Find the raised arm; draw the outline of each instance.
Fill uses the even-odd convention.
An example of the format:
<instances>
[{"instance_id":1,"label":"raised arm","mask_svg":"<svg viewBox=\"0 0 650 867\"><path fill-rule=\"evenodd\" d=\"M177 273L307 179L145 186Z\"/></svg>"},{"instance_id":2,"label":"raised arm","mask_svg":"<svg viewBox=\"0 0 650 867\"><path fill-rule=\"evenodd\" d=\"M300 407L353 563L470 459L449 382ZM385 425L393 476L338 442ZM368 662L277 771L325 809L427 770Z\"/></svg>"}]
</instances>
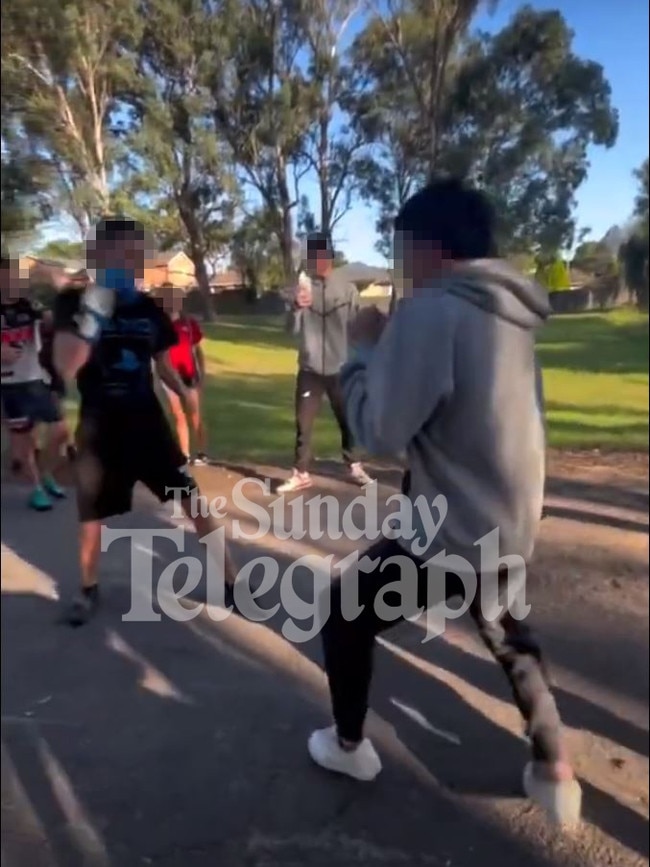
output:
<instances>
[{"instance_id":1,"label":"raised arm","mask_svg":"<svg viewBox=\"0 0 650 867\"><path fill-rule=\"evenodd\" d=\"M453 362L454 328L442 300L429 299L425 301L414 300L400 304L375 347L361 345L356 348L350 361L343 369L341 375L348 422L356 442L370 454L382 456L396 456L401 454L432 416L441 402L452 393L454 384Z\"/></svg>"},{"instance_id":2,"label":"raised arm","mask_svg":"<svg viewBox=\"0 0 650 867\"><path fill-rule=\"evenodd\" d=\"M79 325L81 314L81 293L76 290L64 290L57 296L54 306L52 321L54 332L52 355L54 368L66 383L74 381L78 372L87 362L93 345L79 335Z\"/></svg>"}]
</instances>

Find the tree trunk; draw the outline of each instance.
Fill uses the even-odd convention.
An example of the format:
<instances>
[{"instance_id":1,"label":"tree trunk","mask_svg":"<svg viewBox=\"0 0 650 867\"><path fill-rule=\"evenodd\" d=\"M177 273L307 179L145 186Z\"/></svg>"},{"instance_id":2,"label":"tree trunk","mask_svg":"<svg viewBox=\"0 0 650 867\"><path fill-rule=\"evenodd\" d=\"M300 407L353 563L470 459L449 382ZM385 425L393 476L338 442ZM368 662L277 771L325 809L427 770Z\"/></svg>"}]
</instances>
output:
<instances>
[{"instance_id":1,"label":"tree trunk","mask_svg":"<svg viewBox=\"0 0 650 867\"><path fill-rule=\"evenodd\" d=\"M280 209L281 226L278 240L280 245L285 280L288 285L292 284L296 276L296 271L293 258L293 223L291 210L293 206L289 192L286 171L286 165L282 154L278 154L278 189Z\"/></svg>"},{"instance_id":2,"label":"tree trunk","mask_svg":"<svg viewBox=\"0 0 650 867\"><path fill-rule=\"evenodd\" d=\"M332 231L331 222L331 210L329 180L329 143L328 139L329 127L329 119L328 112L324 111L320 119L319 142L319 181L321 201L321 221L320 230L330 236Z\"/></svg>"},{"instance_id":3,"label":"tree trunk","mask_svg":"<svg viewBox=\"0 0 650 867\"><path fill-rule=\"evenodd\" d=\"M203 303L205 319L211 322L216 320L216 311L209 283L209 278L203 252L192 247L191 256L195 269L195 275L198 287Z\"/></svg>"},{"instance_id":4,"label":"tree trunk","mask_svg":"<svg viewBox=\"0 0 650 867\"><path fill-rule=\"evenodd\" d=\"M216 311L210 289L209 278L205 258L206 253L201 230L197 222L191 205L181 200L178 204L180 216L188 235L190 247L190 256L194 265L196 282L203 302L204 314L207 321L216 321Z\"/></svg>"}]
</instances>

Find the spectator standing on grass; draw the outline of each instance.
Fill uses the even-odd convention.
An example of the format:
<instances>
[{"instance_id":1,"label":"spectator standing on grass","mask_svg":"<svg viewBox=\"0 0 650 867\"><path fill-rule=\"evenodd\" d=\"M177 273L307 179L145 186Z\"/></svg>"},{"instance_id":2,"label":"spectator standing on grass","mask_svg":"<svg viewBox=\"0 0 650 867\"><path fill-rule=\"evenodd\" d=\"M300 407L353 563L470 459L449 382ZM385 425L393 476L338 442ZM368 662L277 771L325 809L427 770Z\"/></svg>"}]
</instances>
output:
<instances>
[{"instance_id":1,"label":"spectator standing on grass","mask_svg":"<svg viewBox=\"0 0 650 867\"><path fill-rule=\"evenodd\" d=\"M301 275L293 295L289 321L290 330L297 336L299 343L298 366L295 394L296 439L293 472L289 479L278 487L278 493L289 493L311 487L312 481L309 471L312 455L311 443L314 423L326 394L340 431L342 453L352 481L362 487L373 482L356 455L350 430L346 420L340 387L339 373L348 355L348 327L358 308L358 292L354 284L340 278L334 270L334 254L328 237L321 233L312 233L307 239L307 253L306 270Z\"/></svg>"},{"instance_id":2,"label":"spectator standing on grass","mask_svg":"<svg viewBox=\"0 0 650 867\"><path fill-rule=\"evenodd\" d=\"M404 273L404 296L390 321L374 307L361 312L351 334L356 350L341 376L347 418L358 442L372 454L388 456L407 452L407 471L402 489L412 502L442 499L447 503L433 539L423 539L423 526L413 538L383 537L366 552L373 569L333 581L325 607L330 615L323 628L324 653L335 726L312 733L309 743L310 756L321 766L368 782L381 771L380 758L363 732L368 705L375 637L399 621L381 618L377 604L395 605L382 597L387 588L409 579L408 567L417 583L417 606L407 612L405 593L400 615L412 617L441 600L469 593L468 606L481 636L510 681L516 703L525 720L533 757L523 773L523 790L559 823L574 824L579 819L581 794L571 766L556 704L550 689L539 646L519 606L523 567L531 558L541 515L545 474L545 435L541 377L535 354L535 335L550 313L547 292L496 257L495 218L484 194L451 180L432 183L405 202L395 221L395 260ZM346 581L359 581L352 597L361 613L355 618L346 617L342 588ZM496 533L498 551L488 558L479 544ZM470 590L461 580L459 562L467 565L467 578L476 583ZM445 558L437 570L426 563L436 556ZM516 557L519 569L504 564Z\"/></svg>"},{"instance_id":3,"label":"spectator standing on grass","mask_svg":"<svg viewBox=\"0 0 650 867\"><path fill-rule=\"evenodd\" d=\"M203 465L210 462L206 453L206 434L202 411L202 390L205 377L205 360L201 344L203 339L203 334L199 323L194 317L184 314L182 309L184 297L182 291L168 282L161 287L158 293L165 310L172 321L178 343L169 350L170 362L186 388L187 396L185 408L178 395L166 386L163 386L171 411L177 436L181 449L193 465ZM194 440L195 452L191 451L191 440Z\"/></svg>"},{"instance_id":4,"label":"spectator standing on grass","mask_svg":"<svg viewBox=\"0 0 650 867\"><path fill-rule=\"evenodd\" d=\"M55 479L54 474L60 462L61 449L67 441L68 431L59 406L46 381L46 374L41 365L39 356L42 348L41 329L44 313L40 305L27 298L27 280L20 275L18 262L3 255L0 270L0 286L2 414L4 423L9 432L11 453L15 467L20 469L32 487L28 505L36 511L47 511L52 508L54 500L63 498L66 494ZM41 424L47 425L47 440L39 467L36 456L36 429Z\"/></svg>"}]
</instances>

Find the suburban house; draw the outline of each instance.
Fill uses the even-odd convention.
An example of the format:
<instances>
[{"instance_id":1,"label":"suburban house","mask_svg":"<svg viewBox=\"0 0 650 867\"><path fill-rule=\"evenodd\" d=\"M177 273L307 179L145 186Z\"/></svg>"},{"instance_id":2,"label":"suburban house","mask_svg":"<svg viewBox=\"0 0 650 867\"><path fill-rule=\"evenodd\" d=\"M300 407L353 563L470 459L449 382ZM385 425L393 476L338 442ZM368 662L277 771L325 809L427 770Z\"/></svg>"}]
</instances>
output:
<instances>
[{"instance_id":1,"label":"suburban house","mask_svg":"<svg viewBox=\"0 0 650 867\"><path fill-rule=\"evenodd\" d=\"M570 279L570 287L572 290L580 288L588 283L594 278L574 267L569 267Z\"/></svg>"},{"instance_id":2,"label":"suburban house","mask_svg":"<svg viewBox=\"0 0 650 867\"><path fill-rule=\"evenodd\" d=\"M84 284L86 282L85 263L80 260L58 260L42 259L33 255L28 255L19 259L19 265L22 275L28 277L30 286L57 286L64 282Z\"/></svg>"},{"instance_id":3,"label":"suburban house","mask_svg":"<svg viewBox=\"0 0 650 867\"><path fill-rule=\"evenodd\" d=\"M211 291L216 294L226 291L242 290L246 290L246 282L242 272L235 268L231 268L215 273L211 279L210 284Z\"/></svg>"},{"instance_id":4,"label":"suburban house","mask_svg":"<svg viewBox=\"0 0 650 867\"><path fill-rule=\"evenodd\" d=\"M196 285L194 266L191 259L182 251L172 251L156 254L146 267L142 284L145 289L149 291L169 282L179 288L187 291ZM63 281L84 283L87 279L85 262L78 260L57 260L43 259L33 255L28 255L20 259L20 266L22 273L29 276L30 286L60 286Z\"/></svg>"},{"instance_id":5,"label":"suburban house","mask_svg":"<svg viewBox=\"0 0 650 867\"><path fill-rule=\"evenodd\" d=\"M361 298L389 298L392 293L392 278L388 270L359 263L349 263L335 270L338 274L356 285Z\"/></svg>"},{"instance_id":6,"label":"suburban house","mask_svg":"<svg viewBox=\"0 0 650 867\"><path fill-rule=\"evenodd\" d=\"M188 255L182 251L170 251L163 253L157 253L145 269L143 281L144 288L149 291L159 287L166 283L170 283L176 287L187 291L196 286L195 269L193 262Z\"/></svg>"}]
</instances>

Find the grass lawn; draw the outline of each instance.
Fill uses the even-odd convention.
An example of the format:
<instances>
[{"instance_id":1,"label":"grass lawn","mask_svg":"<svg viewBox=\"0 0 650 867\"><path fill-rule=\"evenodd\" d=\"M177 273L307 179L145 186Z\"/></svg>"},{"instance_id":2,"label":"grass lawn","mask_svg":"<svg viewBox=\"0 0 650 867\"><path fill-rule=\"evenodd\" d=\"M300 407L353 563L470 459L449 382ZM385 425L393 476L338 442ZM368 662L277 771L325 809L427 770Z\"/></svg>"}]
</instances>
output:
<instances>
[{"instance_id":1,"label":"grass lawn","mask_svg":"<svg viewBox=\"0 0 650 867\"><path fill-rule=\"evenodd\" d=\"M618 449L648 451L648 316L632 310L623 309L607 313L595 313L554 317L539 337L539 352L544 371L550 444L557 447Z\"/></svg>"},{"instance_id":2,"label":"grass lawn","mask_svg":"<svg viewBox=\"0 0 650 867\"><path fill-rule=\"evenodd\" d=\"M544 370L548 412L550 445L562 448L594 448L648 451L648 317L631 310L555 317L540 335L539 350ZM209 380L206 385L204 404L212 454L220 460L291 463L294 438L294 418L293 405L297 350L277 319L232 317L206 327L205 349ZM321 457L335 457L338 452L338 434L328 408L324 410L315 428L315 453Z\"/></svg>"}]
</instances>

